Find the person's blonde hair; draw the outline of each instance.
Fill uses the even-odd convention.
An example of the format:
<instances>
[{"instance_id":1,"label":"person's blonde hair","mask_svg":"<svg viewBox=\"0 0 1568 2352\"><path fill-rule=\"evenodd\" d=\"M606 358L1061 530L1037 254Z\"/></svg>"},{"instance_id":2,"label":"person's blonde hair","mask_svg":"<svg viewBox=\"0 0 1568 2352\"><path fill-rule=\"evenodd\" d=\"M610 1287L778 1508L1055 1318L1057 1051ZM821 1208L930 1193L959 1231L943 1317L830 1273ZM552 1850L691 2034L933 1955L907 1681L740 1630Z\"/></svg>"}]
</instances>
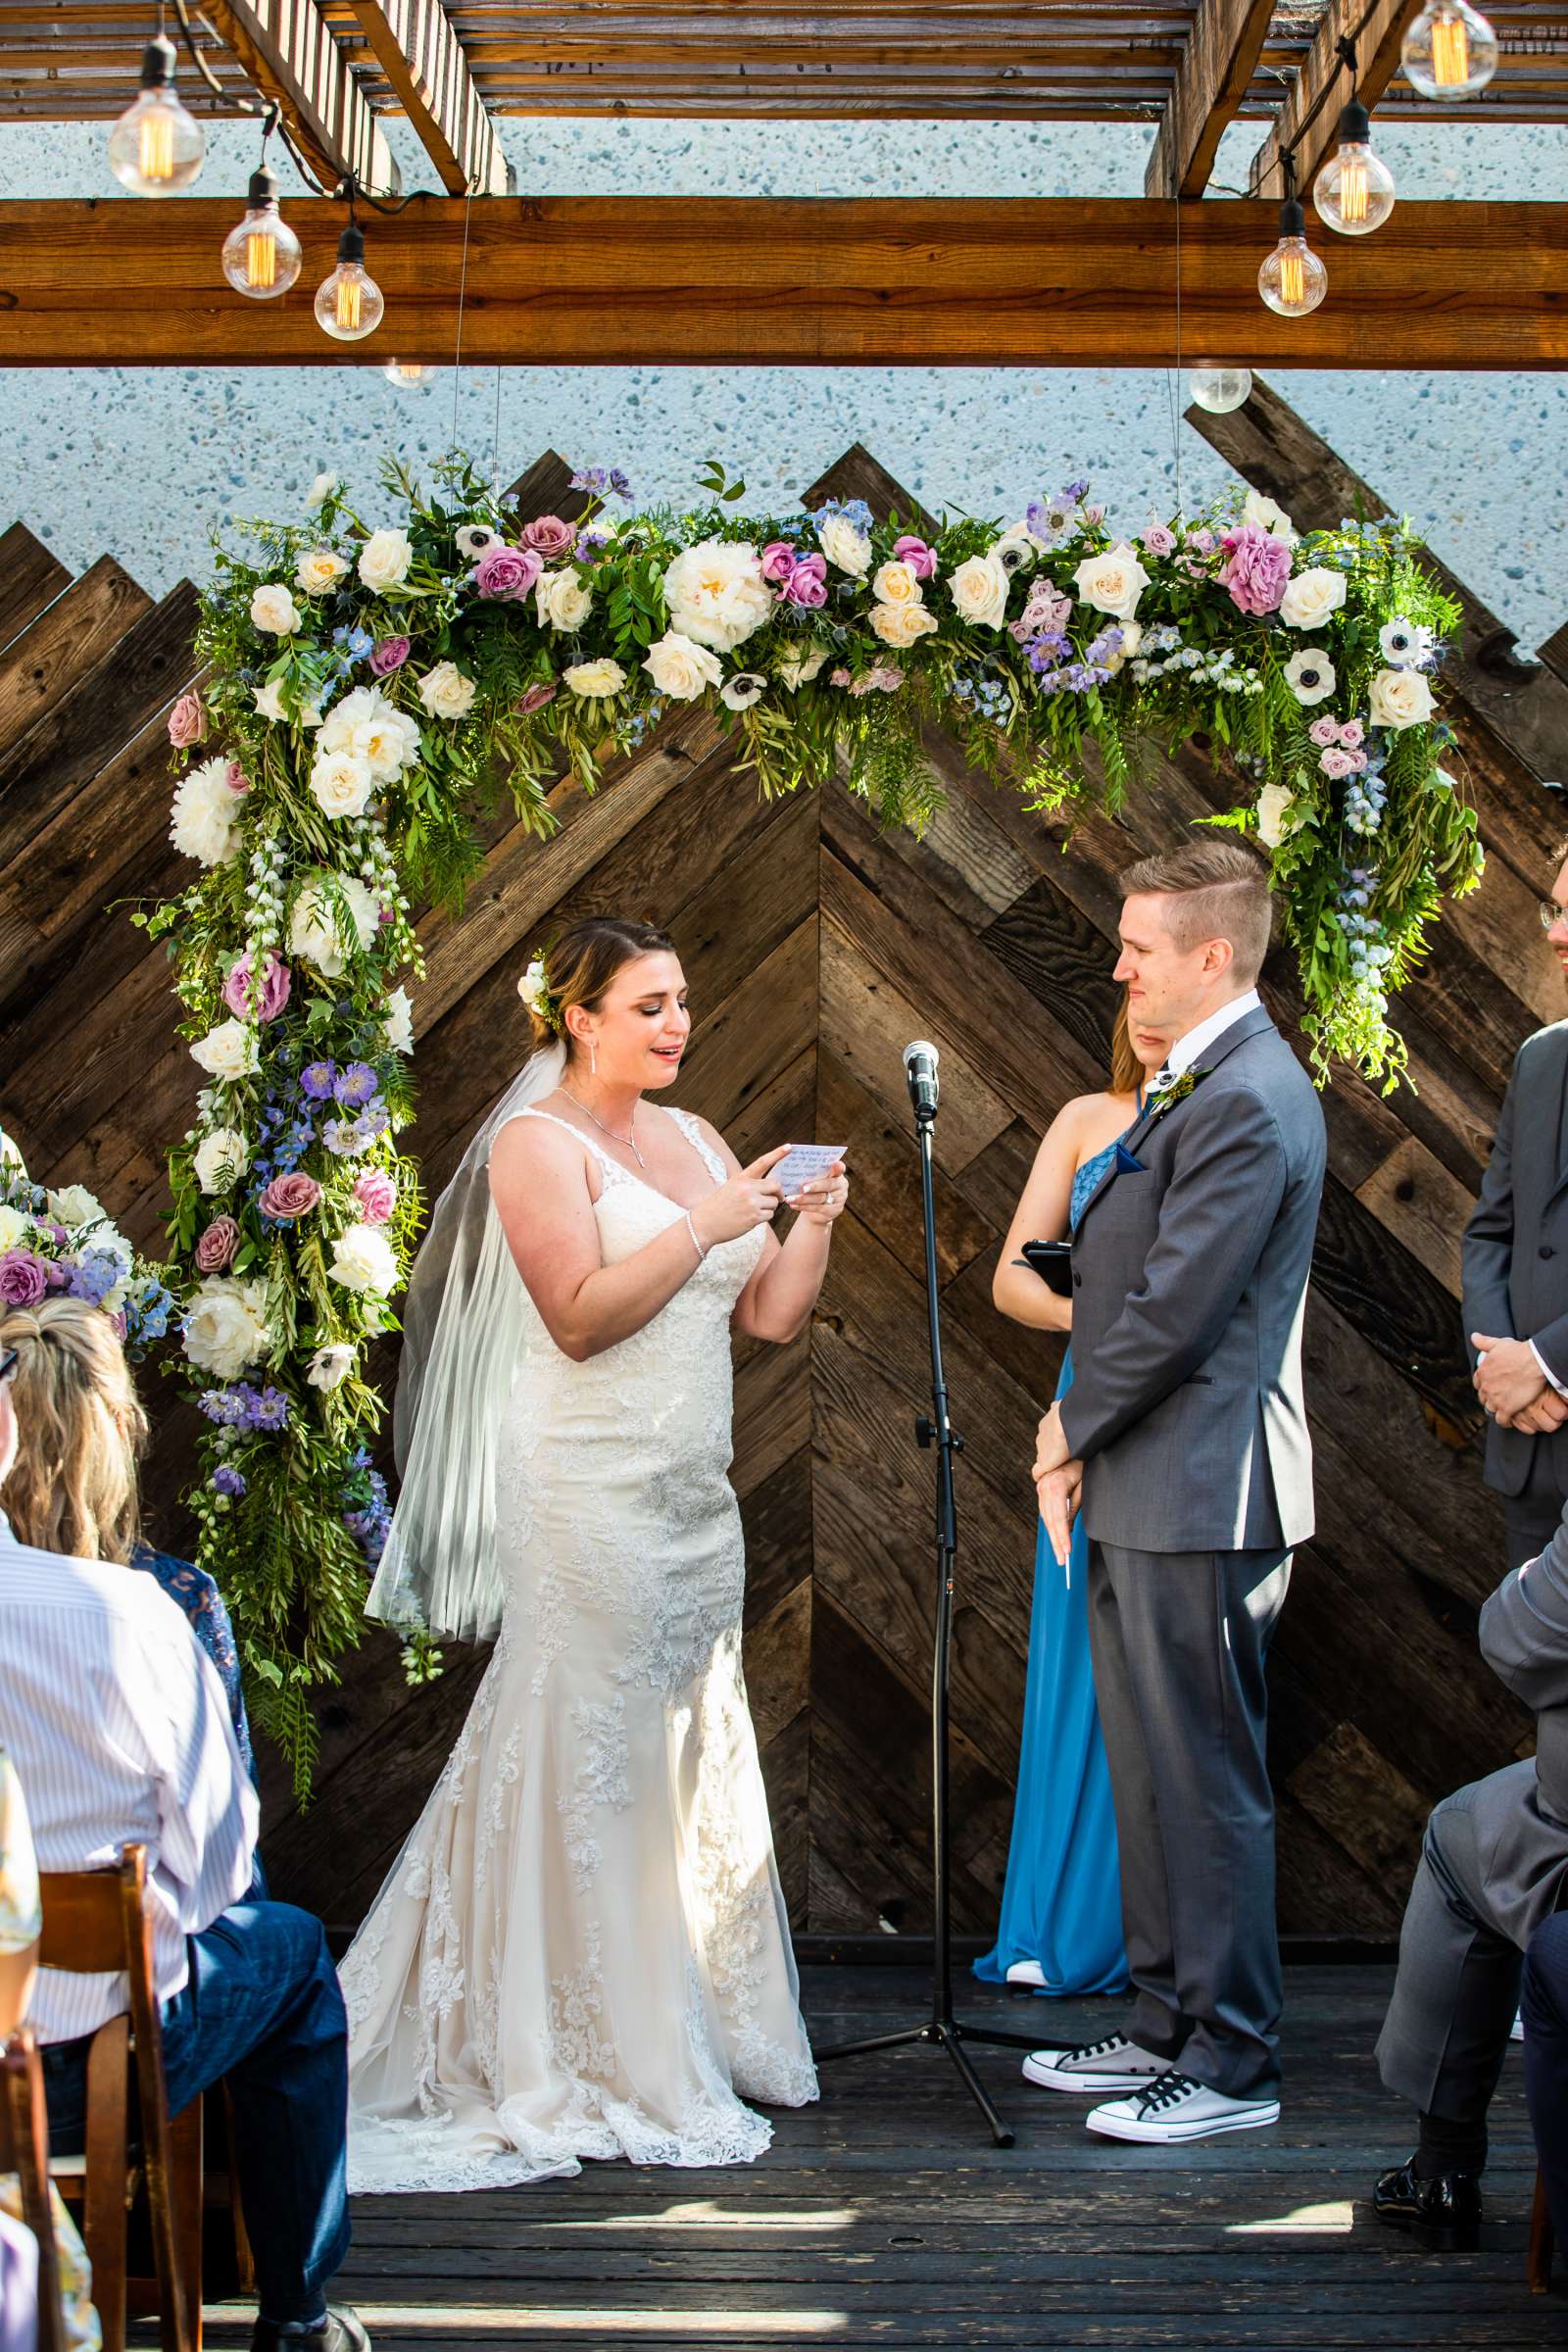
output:
<instances>
[{"instance_id":1,"label":"person's blonde hair","mask_svg":"<svg viewBox=\"0 0 1568 2352\"><path fill-rule=\"evenodd\" d=\"M529 1008L535 1050L562 1039L571 1059L577 1054L577 1043L564 1023L565 1010L574 1005L597 1011L615 974L628 962L651 954L673 951L673 942L662 929L641 920L590 915L565 929L543 954L545 980L555 1020L548 1020Z\"/></svg>"},{"instance_id":2,"label":"person's blonde hair","mask_svg":"<svg viewBox=\"0 0 1568 2352\"><path fill-rule=\"evenodd\" d=\"M1119 879L1124 896L1160 895L1170 899L1166 919L1171 937L1182 951L1188 952L1219 936L1231 942L1237 978L1255 983L1268 950L1272 913L1267 868L1257 855L1236 843L1211 837L1188 842L1171 851L1145 858L1126 870Z\"/></svg>"},{"instance_id":3,"label":"person's blonde hair","mask_svg":"<svg viewBox=\"0 0 1568 2352\"><path fill-rule=\"evenodd\" d=\"M1130 1034L1128 995L1124 989L1112 1032L1110 1062L1111 1091L1117 1094L1136 1095L1147 1074L1146 1067L1134 1049Z\"/></svg>"},{"instance_id":4,"label":"person's blonde hair","mask_svg":"<svg viewBox=\"0 0 1568 2352\"><path fill-rule=\"evenodd\" d=\"M17 1349L19 1360L12 1391L18 1437L17 1458L0 1498L15 1537L27 1546L76 1557L127 1564L140 1534L138 1463L149 1430L114 1322L102 1308L70 1298L54 1298L31 1309L12 1309L0 1319L0 1348Z\"/></svg>"}]
</instances>

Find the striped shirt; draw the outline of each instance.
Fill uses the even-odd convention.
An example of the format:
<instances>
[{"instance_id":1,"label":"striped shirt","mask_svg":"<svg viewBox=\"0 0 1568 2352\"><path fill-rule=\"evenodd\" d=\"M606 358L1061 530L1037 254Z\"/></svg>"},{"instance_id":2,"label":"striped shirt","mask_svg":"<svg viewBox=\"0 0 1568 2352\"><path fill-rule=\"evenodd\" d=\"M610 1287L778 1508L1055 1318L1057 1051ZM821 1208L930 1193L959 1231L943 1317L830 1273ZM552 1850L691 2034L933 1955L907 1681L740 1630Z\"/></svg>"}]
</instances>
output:
<instances>
[{"instance_id":1,"label":"striped shirt","mask_svg":"<svg viewBox=\"0 0 1568 2352\"><path fill-rule=\"evenodd\" d=\"M125 1568L48 1553L19 1544L0 1513L0 1739L24 1785L39 1870L56 1873L114 1864L123 1844L140 1841L147 1847L157 1993L165 2002L183 1987L189 1975L185 1938L206 1928L249 1886L259 1814L255 1790L241 1763L221 1683L180 1612L152 1579ZM125 1978L43 1970L28 2018L42 2043L88 2034L126 2007Z\"/></svg>"}]
</instances>

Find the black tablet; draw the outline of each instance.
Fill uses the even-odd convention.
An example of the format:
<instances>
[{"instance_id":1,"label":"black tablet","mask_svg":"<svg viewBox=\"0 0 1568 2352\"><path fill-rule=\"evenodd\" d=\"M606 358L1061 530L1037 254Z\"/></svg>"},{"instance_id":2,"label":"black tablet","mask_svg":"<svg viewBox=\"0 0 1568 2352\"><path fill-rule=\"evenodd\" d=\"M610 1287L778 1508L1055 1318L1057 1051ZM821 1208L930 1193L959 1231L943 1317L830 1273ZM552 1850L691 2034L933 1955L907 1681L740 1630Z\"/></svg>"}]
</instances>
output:
<instances>
[{"instance_id":1,"label":"black tablet","mask_svg":"<svg viewBox=\"0 0 1568 2352\"><path fill-rule=\"evenodd\" d=\"M1054 1292L1062 1297L1070 1297L1072 1288L1071 1256L1073 1248L1069 1240L1056 1241L1029 1241L1022 1245L1022 1262L1027 1263Z\"/></svg>"}]
</instances>

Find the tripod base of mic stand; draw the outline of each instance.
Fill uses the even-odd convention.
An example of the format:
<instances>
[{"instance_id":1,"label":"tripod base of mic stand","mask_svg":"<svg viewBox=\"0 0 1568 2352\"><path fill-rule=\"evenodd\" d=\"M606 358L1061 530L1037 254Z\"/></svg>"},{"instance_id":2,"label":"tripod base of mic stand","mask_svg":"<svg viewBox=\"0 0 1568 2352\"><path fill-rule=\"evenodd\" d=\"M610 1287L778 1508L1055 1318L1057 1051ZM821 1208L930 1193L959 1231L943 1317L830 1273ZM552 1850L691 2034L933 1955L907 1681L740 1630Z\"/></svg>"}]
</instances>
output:
<instances>
[{"instance_id":1,"label":"tripod base of mic stand","mask_svg":"<svg viewBox=\"0 0 1568 2352\"><path fill-rule=\"evenodd\" d=\"M964 2041L1031 2050L1039 2046L1037 2039L990 2029L968 2026L952 2017L936 2019L914 2027L815 2050L812 2054L818 2063L914 2043L932 2044L945 2049L988 2124L996 2146L1011 2147L1015 2134L1003 2121L962 2047Z\"/></svg>"}]
</instances>

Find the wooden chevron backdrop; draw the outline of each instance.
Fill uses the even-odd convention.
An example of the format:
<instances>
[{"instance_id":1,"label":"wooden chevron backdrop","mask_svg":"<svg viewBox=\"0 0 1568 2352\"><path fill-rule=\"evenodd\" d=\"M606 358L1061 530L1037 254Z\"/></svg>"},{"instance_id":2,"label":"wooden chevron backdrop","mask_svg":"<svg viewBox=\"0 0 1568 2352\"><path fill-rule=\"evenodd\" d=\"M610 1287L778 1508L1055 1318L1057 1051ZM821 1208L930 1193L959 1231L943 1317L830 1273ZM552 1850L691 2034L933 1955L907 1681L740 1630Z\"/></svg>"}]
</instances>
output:
<instances>
[{"instance_id":1,"label":"wooden chevron backdrop","mask_svg":"<svg viewBox=\"0 0 1568 2352\"><path fill-rule=\"evenodd\" d=\"M793 1918L813 1931L922 1930L927 1897L931 1464L911 1437L927 1385L915 1170L899 1051L922 1031L942 1046L940 1250L955 1419L964 1435L955 1676L956 1922L978 1934L994 1925L1012 1814L1032 1585L1034 1427L1057 1377L1057 1347L1001 1321L989 1304L993 1261L1039 1135L1065 1097L1103 1082L1118 868L1228 797L1197 748L1155 767L1121 827L1096 820L1072 841L969 775L951 743L929 744L950 799L924 840L882 834L841 789L760 804L710 718L676 717L591 799L563 782L548 845L500 819L464 919L424 921L431 974L417 1001L421 1115L413 1141L436 1189L521 1052L514 980L523 950L575 912L612 908L663 921L679 940L698 1017L682 1100L721 1124L743 1155L794 1137L848 1142L856 1185L812 1332L789 1349L741 1351L735 1470L749 1533L748 1668ZM1565 1007L1535 913L1559 817L1541 781L1568 768L1568 637L1524 668L1493 618L1471 600L1449 685L1490 858L1483 890L1443 925L1430 965L1400 1009L1417 1088L1389 1101L1343 1077L1325 1098L1332 1149L1308 1338L1321 1532L1301 1553L1273 1666L1273 1761L1281 1807L1281 1919L1286 1932L1350 1937L1393 1933L1430 1800L1525 1749L1531 1726L1476 1658L1475 1616L1500 1566L1499 1516L1482 1485L1457 1309L1458 1242L1517 1042ZM18 526L0 540L0 1110L38 1175L92 1184L138 1241L158 1241L164 1142L189 1120L195 1073L173 1031L166 964L125 918L125 903L174 886L164 713L191 678L192 589L153 604L108 557L76 581ZM270 1772L267 1842L277 1887L345 1926L361 1916L451 1742L484 1660L460 1651L430 1693L408 1693L391 1641L371 1635L324 1704L318 1802L302 1816ZM1377 501L1262 387L1240 416L1200 421L1242 470L1310 524ZM159 1430L148 1481L157 1532L175 1544L191 1426L174 1382L153 1383ZM818 487L914 508L859 449ZM564 468L543 460L523 484L532 513L568 505ZM1288 963L1275 957L1269 995L1287 1026L1299 1010Z\"/></svg>"}]
</instances>

